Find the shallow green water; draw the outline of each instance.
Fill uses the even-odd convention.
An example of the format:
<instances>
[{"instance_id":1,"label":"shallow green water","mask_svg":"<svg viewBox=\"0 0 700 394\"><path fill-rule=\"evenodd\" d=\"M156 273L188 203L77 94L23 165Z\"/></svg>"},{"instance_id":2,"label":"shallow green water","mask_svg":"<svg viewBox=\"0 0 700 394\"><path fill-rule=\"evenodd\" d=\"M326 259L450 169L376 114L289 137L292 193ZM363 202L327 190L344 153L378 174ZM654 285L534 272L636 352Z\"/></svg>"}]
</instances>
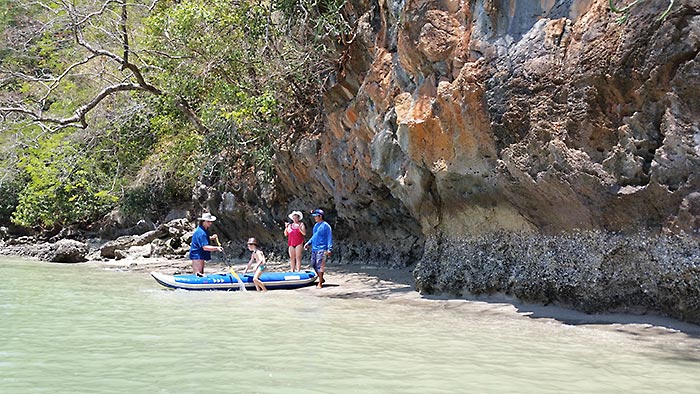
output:
<instances>
[{"instance_id":1,"label":"shallow green water","mask_svg":"<svg viewBox=\"0 0 700 394\"><path fill-rule=\"evenodd\" d=\"M637 328L612 329L593 326L571 326L547 319L532 319L487 308L452 307L461 303L425 301L416 305L365 299L339 299L314 296L313 291L273 291L266 293L170 291L159 287L147 274L98 270L91 266L38 263L3 258L0 262L0 393L453 393L700 393L700 339L666 330L648 334Z\"/></svg>"}]
</instances>

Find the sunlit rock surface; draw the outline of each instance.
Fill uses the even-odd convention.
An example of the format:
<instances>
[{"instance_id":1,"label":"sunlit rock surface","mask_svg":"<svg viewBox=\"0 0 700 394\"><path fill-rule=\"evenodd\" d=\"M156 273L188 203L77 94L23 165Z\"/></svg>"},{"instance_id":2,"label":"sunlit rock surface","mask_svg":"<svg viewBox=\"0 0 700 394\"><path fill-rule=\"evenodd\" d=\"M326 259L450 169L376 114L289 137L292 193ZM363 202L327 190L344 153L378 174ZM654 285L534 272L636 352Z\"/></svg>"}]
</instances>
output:
<instances>
[{"instance_id":1,"label":"sunlit rock surface","mask_svg":"<svg viewBox=\"0 0 700 394\"><path fill-rule=\"evenodd\" d=\"M326 208L336 236L336 262L361 261L394 266L417 264L415 273L420 291L461 294L503 292L529 300L559 302L590 311L620 308L656 310L698 322L698 293L686 285L698 268L698 246L694 236L700 228L700 165L700 0L677 0L667 20L657 21L667 1L645 1L633 8L628 24L618 25L605 0L523 1L353 0L344 10L357 26L350 44L339 48L338 70L325 96L325 131L285 141L277 148L276 165L280 175L259 212L239 212L239 217L277 227L291 209ZM509 251L507 256L500 253L475 253L480 249ZM673 234L691 234L678 242Z\"/></svg>"}]
</instances>

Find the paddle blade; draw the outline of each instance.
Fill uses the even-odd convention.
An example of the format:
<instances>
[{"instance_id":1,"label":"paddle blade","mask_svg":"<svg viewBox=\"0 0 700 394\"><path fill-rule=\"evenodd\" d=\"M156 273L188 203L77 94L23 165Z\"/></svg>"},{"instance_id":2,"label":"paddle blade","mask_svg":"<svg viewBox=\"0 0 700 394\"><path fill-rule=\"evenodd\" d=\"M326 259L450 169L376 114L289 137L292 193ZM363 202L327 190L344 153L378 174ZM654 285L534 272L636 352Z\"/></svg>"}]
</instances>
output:
<instances>
[{"instance_id":1,"label":"paddle blade","mask_svg":"<svg viewBox=\"0 0 700 394\"><path fill-rule=\"evenodd\" d=\"M247 290L244 284L238 275L233 269L234 268L230 268L230 272L232 276L236 279L239 285L239 289L242 291L247 291Z\"/></svg>"}]
</instances>

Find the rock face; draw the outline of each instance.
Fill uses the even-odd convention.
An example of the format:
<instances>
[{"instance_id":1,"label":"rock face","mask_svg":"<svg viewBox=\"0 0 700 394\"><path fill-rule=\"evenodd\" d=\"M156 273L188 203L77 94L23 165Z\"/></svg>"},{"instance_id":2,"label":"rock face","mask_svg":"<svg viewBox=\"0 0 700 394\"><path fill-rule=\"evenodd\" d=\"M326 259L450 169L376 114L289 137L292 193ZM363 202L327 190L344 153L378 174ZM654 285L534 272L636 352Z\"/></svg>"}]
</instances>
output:
<instances>
[{"instance_id":1,"label":"rock face","mask_svg":"<svg viewBox=\"0 0 700 394\"><path fill-rule=\"evenodd\" d=\"M667 226L679 214L684 200L700 186L697 173L700 138L700 65L697 60L700 45L699 2L679 2L666 22L655 21L663 4L647 4L636 7L628 24L618 26L607 7L607 1L582 0L553 2L408 0L403 2L353 2L357 33L343 70L345 76L327 93L328 131L319 137L309 155L308 140L295 146L301 162L288 170L305 189L303 194L330 195L338 216L356 223L363 204L397 205L396 211L419 223L422 236L440 232L454 236L505 230L555 233L576 228L619 230ZM376 208L381 219L388 207Z\"/></svg>"},{"instance_id":2,"label":"rock face","mask_svg":"<svg viewBox=\"0 0 700 394\"><path fill-rule=\"evenodd\" d=\"M451 241L445 246L437 245L442 239L433 236L428 239L427 251L415 273L417 286L425 292L437 292L457 296L500 293L506 294L527 302L556 303L591 313L614 311L630 311L638 313L659 312L687 321L700 322L700 256L697 252L697 240L687 237L670 237L645 233L630 235L612 234L599 231L587 231L558 235L544 235L536 237L520 233L502 232Z\"/></svg>"},{"instance_id":3,"label":"rock face","mask_svg":"<svg viewBox=\"0 0 700 394\"><path fill-rule=\"evenodd\" d=\"M671 258L683 250L698 256L700 249L693 237L673 242L674 234L699 234L700 226L700 0L677 0L665 22L656 20L668 3L660 1L643 2L633 8L628 24L618 25L605 0L569 0L530 2L511 0L352 0L343 9L356 28L349 43L339 49L338 71L323 99L327 116L323 133L284 141L276 149L277 180L257 189L199 198L235 230L242 223L260 223L259 234L281 229L279 222L293 209L307 210L320 206L328 211L338 245L335 260L406 266L419 260L415 273L420 291L458 293L505 292L528 299L561 302L594 312L616 307L652 309L699 322L697 294L683 283L698 270L698 262L688 256L671 269ZM628 234L636 241L647 231L663 238L652 242L635 242L635 255L622 259L619 253L631 254L615 234ZM645 293L630 290L658 273L666 282ZM512 255L474 253L482 248L509 251ZM570 232L579 231L581 242L567 241ZM565 273L575 268L577 279L567 282ZM628 289L604 283L629 281ZM558 273L538 280L537 271ZM281 232L266 241L282 243ZM563 242L563 247L537 248ZM520 252L531 255L517 263Z\"/></svg>"}]
</instances>

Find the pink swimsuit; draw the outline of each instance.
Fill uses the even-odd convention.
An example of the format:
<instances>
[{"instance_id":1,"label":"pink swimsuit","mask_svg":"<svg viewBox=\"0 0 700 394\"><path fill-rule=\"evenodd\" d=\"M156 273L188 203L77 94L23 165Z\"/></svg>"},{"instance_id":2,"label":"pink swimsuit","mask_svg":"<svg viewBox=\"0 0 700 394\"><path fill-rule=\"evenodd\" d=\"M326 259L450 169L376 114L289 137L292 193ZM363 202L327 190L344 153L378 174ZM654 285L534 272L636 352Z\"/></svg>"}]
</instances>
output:
<instances>
[{"instance_id":1,"label":"pink swimsuit","mask_svg":"<svg viewBox=\"0 0 700 394\"><path fill-rule=\"evenodd\" d=\"M301 224L292 223L289 227L288 236L288 245L294 247L302 244L304 240L304 237L300 230Z\"/></svg>"}]
</instances>

